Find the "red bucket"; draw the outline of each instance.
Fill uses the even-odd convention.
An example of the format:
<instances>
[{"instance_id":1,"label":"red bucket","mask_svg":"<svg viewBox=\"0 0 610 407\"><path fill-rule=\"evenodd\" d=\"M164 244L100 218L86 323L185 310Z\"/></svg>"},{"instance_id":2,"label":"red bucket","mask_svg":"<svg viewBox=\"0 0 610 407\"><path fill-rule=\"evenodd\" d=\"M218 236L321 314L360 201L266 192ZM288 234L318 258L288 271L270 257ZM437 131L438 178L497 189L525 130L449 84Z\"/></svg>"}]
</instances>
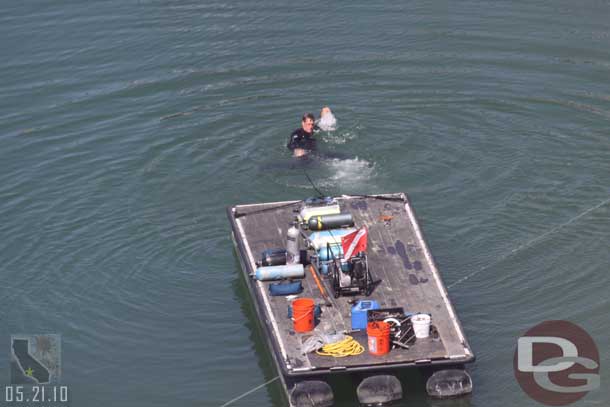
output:
<instances>
[{"instance_id":1,"label":"red bucket","mask_svg":"<svg viewBox=\"0 0 610 407\"><path fill-rule=\"evenodd\" d=\"M292 302L293 316L293 325L295 332L308 332L314 330L314 314L315 304L313 299L309 298L301 298L295 300Z\"/></svg>"},{"instance_id":2,"label":"red bucket","mask_svg":"<svg viewBox=\"0 0 610 407\"><path fill-rule=\"evenodd\" d=\"M368 348L370 353L374 355L384 355L390 352L390 324L380 321L375 321L373 322L369 322L367 326L368 342Z\"/></svg>"}]
</instances>

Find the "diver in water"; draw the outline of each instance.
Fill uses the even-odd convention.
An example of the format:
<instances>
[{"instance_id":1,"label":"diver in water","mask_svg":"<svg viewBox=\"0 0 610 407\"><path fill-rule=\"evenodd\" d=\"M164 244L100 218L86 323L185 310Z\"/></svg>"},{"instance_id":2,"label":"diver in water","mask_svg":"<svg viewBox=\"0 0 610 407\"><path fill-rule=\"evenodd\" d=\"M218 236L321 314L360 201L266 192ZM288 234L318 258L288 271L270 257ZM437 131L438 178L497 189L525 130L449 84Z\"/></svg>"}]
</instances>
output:
<instances>
[{"instance_id":1,"label":"diver in water","mask_svg":"<svg viewBox=\"0 0 610 407\"><path fill-rule=\"evenodd\" d=\"M302 116L301 128L296 129L291 135L287 146L293 153L293 157L302 157L315 150L316 148L316 140L314 137L314 133L321 131L332 131L336 129L336 119L332 112L328 106L324 106L321 110L320 117L317 121L312 113L308 113Z\"/></svg>"},{"instance_id":2,"label":"diver in water","mask_svg":"<svg viewBox=\"0 0 610 407\"><path fill-rule=\"evenodd\" d=\"M316 141L314 137L314 133L315 117L310 112L302 116L301 127L295 130L291 135L287 146L293 153L293 157L301 157L316 149Z\"/></svg>"}]
</instances>

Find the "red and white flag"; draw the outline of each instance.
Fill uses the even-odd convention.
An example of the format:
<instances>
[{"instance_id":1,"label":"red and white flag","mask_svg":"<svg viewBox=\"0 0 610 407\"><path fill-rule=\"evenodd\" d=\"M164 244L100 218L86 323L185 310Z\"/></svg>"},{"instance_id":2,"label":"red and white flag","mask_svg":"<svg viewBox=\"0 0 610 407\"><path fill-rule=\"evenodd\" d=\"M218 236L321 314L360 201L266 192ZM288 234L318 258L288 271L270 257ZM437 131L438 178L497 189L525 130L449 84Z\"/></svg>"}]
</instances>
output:
<instances>
[{"instance_id":1,"label":"red and white flag","mask_svg":"<svg viewBox=\"0 0 610 407\"><path fill-rule=\"evenodd\" d=\"M341 237L341 243L344 255L344 259L348 260L354 255L362 251L366 251L367 247L367 243L368 233L366 226L364 226L358 230L346 235Z\"/></svg>"}]
</instances>

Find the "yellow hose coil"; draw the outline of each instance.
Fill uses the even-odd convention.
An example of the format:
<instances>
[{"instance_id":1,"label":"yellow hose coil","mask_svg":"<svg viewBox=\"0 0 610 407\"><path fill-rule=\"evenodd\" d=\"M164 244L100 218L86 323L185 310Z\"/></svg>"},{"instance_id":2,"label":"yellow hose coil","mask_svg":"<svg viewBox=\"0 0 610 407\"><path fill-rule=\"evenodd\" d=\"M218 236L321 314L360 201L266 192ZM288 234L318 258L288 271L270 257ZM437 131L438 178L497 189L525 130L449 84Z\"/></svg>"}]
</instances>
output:
<instances>
[{"instance_id":1,"label":"yellow hose coil","mask_svg":"<svg viewBox=\"0 0 610 407\"><path fill-rule=\"evenodd\" d=\"M337 358L342 357L353 356L358 355L364 352L364 347L355 340L350 336L346 336L343 340L333 343L324 345L322 348L316 351L317 354L323 356L329 356Z\"/></svg>"}]
</instances>

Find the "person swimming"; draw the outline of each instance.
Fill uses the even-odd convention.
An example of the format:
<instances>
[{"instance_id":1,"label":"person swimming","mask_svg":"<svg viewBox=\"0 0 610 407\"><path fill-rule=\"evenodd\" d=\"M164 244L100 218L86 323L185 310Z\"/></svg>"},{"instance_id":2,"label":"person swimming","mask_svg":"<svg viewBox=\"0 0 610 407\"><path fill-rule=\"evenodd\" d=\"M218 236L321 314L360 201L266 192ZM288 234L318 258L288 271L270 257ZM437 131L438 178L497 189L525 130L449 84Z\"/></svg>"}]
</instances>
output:
<instances>
[{"instance_id":1,"label":"person swimming","mask_svg":"<svg viewBox=\"0 0 610 407\"><path fill-rule=\"evenodd\" d=\"M312 113L305 113L302 118L301 127L293 131L287 144L287 148L292 151L294 157L302 157L316 149L316 140L314 137L314 133L321 131L332 131L336 129L336 119L332 112L328 106L324 106L321 110L320 117L317 121Z\"/></svg>"},{"instance_id":2,"label":"person swimming","mask_svg":"<svg viewBox=\"0 0 610 407\"><path fill-rule=\"evenodd\" d=\"M293 152L293 157L301 157L305 155L309 152L315 150L316 144L316 140L314 137L314 133L315 117L310 113L305 113L302 118L301 127L293 131L288 142L287 147L289 149Z\"/></svg>"}]
</instances>

